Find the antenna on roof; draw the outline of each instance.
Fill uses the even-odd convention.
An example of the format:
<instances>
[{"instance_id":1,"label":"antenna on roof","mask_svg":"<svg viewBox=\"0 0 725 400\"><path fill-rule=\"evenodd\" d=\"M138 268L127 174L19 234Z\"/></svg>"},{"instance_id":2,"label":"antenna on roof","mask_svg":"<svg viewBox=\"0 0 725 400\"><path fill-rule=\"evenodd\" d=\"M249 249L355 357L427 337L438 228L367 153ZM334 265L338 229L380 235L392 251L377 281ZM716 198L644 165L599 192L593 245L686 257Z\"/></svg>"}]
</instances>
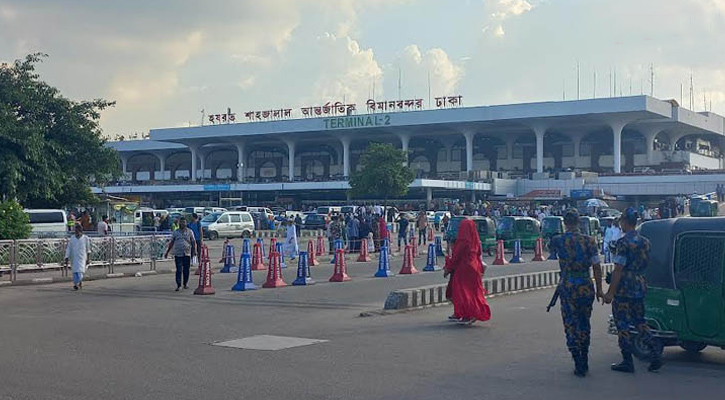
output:
<instances>
[{"instance_id":1,"label":"antenna on roof","mask_svg":"<svg viewBox=\"0 0 725 400\"><path fill-rule=\"evenodd\" d=\"M617 97L617 72L616 65L614 69L613 87L614 93L614 97Z\"/></svg>"},{"instance_id":2,"label":"antenna on roof","mask_svg":"<svg viewBox=\"0 0 725 400\"><path fill-rule=\"evenodd\" d=\"M402 86L402 71L400 66L399 66L398 85L398 100L402 100L401 88Z\"/></svg>"},{"instance_id":3,"label":"antenna on roof","mask_svg":"<svg viewBox=\"0 0 725 400\"><path fill-rule=\"evenodd\" d=\"M594 69L593 80L593 98L597 99L596 98L596 93L597 75L596 68Z\"/></svg>"},{"instance_id":4,"label":"antenna on roof","mask_svg":"<svg viewBox=\"0 0 725 400\"><path fill-rule=\"evenodd\" d=\"M690 110L694 110L694 92L693 75L691 71L690 78Z\"/></svg>"},{"instance_id":5,"label":"antenna on roof","mask_svg":"<svg viewBox=\"0 0 725 400\"><path fill-rule=\"evenodd\" d=\"M565 79L562 79L562 100L565 101L566 99L566 92Z\"/></svg>"},{"instance_id":6,"label":"antenna on roof","mask_svg":"<svg viewBox=\"0 0 725 400\"><path fill-rule=\"evenodd\" d=\"M428 82L428 107L430 110L431 106L431 84L430 75L430 71L427 72Z\"/></svg>"},{"instance_id":7,"label":"antenna on roof","mask_svg":"<svg viewBox=\"0 0 725 400\"><path fill-rule=\"evenodd\" d=\"M655 77L654 69L654 65L655 64L651 63L650 68L650 73L651 79L650 77L651 88L651 92L650 96L653 97L654 97Z\"/></svg>"},{"instance_id":8,"label":"antenna on roof","mask_svg":"<svg viewBox=\"0 0 725 400\"><path fill-rule=\"evenodd\" d=\"M632 96L632 78L630 74L629 83L629 95Z\"/></svg>"},{"instance_id":9,"label":"antenna on roof","mask_svg":"<svg viewBox=\"0 0 725 400\"><path fill-rule=\"evenodd\" d=\"M203 107L200 112L201 112L201 126L204 126L205 116L205 110Z\"/></svg>"},{"instance_id":10,"label":"antenna on roof","mask_svg":"<svg viewBox=\"0 0 725 400\"><path fill-rule=\"evenodd\" d=\"M375 100L375 89L376 83L375 85L376 75L374 72L372 79L372 99Z\"/></svg>"}]
</instances>

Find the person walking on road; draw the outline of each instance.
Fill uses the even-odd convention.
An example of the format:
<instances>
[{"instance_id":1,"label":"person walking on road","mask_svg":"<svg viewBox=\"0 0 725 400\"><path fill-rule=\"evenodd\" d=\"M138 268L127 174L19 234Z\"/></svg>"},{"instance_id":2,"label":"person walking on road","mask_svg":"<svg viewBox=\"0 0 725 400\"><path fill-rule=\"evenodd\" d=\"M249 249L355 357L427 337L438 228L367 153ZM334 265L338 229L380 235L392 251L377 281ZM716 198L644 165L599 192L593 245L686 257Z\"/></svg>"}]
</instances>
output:
<instances>
[{"instance_id":1,"label":"person walking on road","mask_svg":"<svg viewBox=\"0 0 725 400\"><path fill-rule=\"evenodd\" d=\"M409 221L401 214L397 222L399 226L398 235L398 248L402 247L401 246L401 240L406 246L408 243L408 229Z\"/></svg>"},{"instance_id":2,"label":"person walking on road","mask_svg":"<svg viewBox=\"0 0 725 400\"><path fill-rule=\"evenodd\" d=\"M106 236L108 235L110 231L108 223L108 218L106 215L102 215L102 219L97 225L97 232L99 236Z\"/></svg>"},{"instance_id":3,"label":"person walking on road","mask_svg":"<svg viewBox=\"0 0 725 400\"><path fill-rule=\"evenodd\" d=\"M611 258L612 250L617 242L622 236L622 232L619 226L619 219L611 220L610 226L606 229L605 234L603 241L604 242L604 246L605 262L611 262Z\"/></svg>"},{"instance_id":4,"label":"person walking on road","mask_svg":"<svg viewBox=\"0 0 725 400\"><path fill-rule=\"evenodd\" d=\"M359 249L359 242L360 244L359 237L359 230L360 224L357 218L350 216L346 228L347 229L348 243L349 243L348 248L350 252L357 252Z\"/></svg>"},{"instance_id":5,"label":"person walking on road","mask_svg":"<svg viewBox=\"0 0 725 400\"><path fill-rule=\"evenodd\" d=\"M452 257L447 259L444 269L444 278L450 277L449 287L451 292L446 294L452 301L454 308L454 313L448 320L466 324L472 324L477 321L488 321L491 316L490 308L485 299L485 294L482 282L482 277L485 271L482 261L482 255L480 242L475 223L471 220L466 219L461 222Z\"/></svg>"},{"instance_id":6,"label":"person walking on road","mask_svg":"<svg viewBox=\"0 0 725 400\"><path fill-rule=\"evenodd\" d=\"M85 273L90 262L90 250L91 250L89 238L83 234L83 227L78 223L75 227L75 233L68 241L65 254L65 263L67 266L70 262L72 268L73 284L74 291L82 287L82 281Z\"/></svg>"},{"instance_id":7,"label":"person walking on road","mask_svg":"<svg viewBox=\"0 0 725 400\"><path fill-rule=\"evenodd\" d=\"M416 225L418 230L418 243L423 245L427 245L427 239L428 219L425 211L420 211L418 216Z\"/></svg>"},{"instance_id":8,"label":"person walking on road","mask_svg":"<svg viewBox=\"0 0 725 400\"><path fill-rule=\"evenodd\" d=\"M197 243L193 231L187 227L187 222L185 217L179 218L179 229L172 233L172 237L165 253L164 258L168 257L170 251L173 249L174 261L175 261L176 273L175 277L177 286L176 291L179 291L182 285L182 274L183 276L183 285L184 289L188 289L188 284L190 272L191 256L198 253L195 247Z\"/></svg>"},{"instance_id":9,"label":"person walking on road","mask_svg":"<svg viewBox=\"0 0 725 400\"><path fill-rule=\"evenodd\" d=\"M663 364L661 360L661 349L656 344L645 319L645 313L644 300L647 287L644 271L648 267L650 255L650 242L639 234L635 229L638 217L637 211L630 207L620 216L620 223L625 235L617 242L613 259L615 266L611 283L603 300L608 304L612 303L612 313L618 334L618 341L623 359L621 363L612 365L611 369L618 372L633 373L634 367L632 355L634 346L630 328L634 327L648 351L650 364L648 370L652 372L659 370Z\"/></svg>"},{"instance_id":10,"label":"person walking on road","mask_svg":"<svg viewBox=\"0 0 725 400\"><path fill-rule=\"evenodd\" d=\"M285 256L291 260L295 260L299 252L299 248L297 239L297 235L296 224L291 220L286 221L286 234L284 246Z\"/></svg>"},{"instance_id":11,"label":"person walking on road","mask_svg":"<svg viewBox=\"0 0 725 400\"><path fill-rule=\"evenodd\" d=\"M588 371L588 354L590 343L591 328L590 321L594 300L602 298L602 272L598 247L594 238L583 234L579 232L579 213L573 208L565 213L564 220L566 233L552 237L550 248L556 251L559 261L561 279L556 290L559 295L561 311L567 346L572 355L575 365L575 376L585 377ZM590 273L590 267L593 267L596 290L591 280Z\"/></svg>"},{"instance_id":12,"label":"person walking on road","mask_svg":"<svg viewBox=\"0 0 725 400\"><path fill-rule=\"evenodd\" d=\"M196 252L191 254L197 256L197 258L200 258L200 253L203 242L202 228L199 220L199 216L194 212L192 215L192 222L188 223L188 228L193 232L196 243L195 250L196 248ZM171 231L175 231L179 229L179 222L175 220L176 228Z\"/></svg>"}]
</instances>

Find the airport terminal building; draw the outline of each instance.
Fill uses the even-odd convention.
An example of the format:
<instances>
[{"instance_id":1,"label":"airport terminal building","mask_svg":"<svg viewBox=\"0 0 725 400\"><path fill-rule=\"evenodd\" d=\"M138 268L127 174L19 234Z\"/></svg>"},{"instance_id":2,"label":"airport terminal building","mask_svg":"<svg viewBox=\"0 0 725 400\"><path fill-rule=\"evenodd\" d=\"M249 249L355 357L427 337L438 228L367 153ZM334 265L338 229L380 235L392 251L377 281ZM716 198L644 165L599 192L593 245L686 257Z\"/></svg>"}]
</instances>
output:
<instances>
[{"instance_id":1,"label":"airport terminal building","mask_svg":"<svg viewBox=\"0 0 725 400\"><path fill-rule=\"evenodd\" d=\"M118 196L138 196L151 203L165 206L233 199L246 204L319 204L346 201L349 175L359 167L359 159L369 142L391 143L405 151L416 176L408 196L410 200L503 198L522 197L538 191L553 197L568 197L573 190L599 190L615 196L656 196L712 192L717 184L724 183L725 118L709 112L698 113L679 107L676 102L644 96L489 106L462 107L459 103L426 110L404 101L392 102L368 102L366 111L339 104L303 109L301 118L293 118L290 109L245 113L242 119L230 114L210 116L210 125L152 130L148 140L129 140L108 143L120 153L124 179L93 191Z\"/></svg>"}]
</instances>

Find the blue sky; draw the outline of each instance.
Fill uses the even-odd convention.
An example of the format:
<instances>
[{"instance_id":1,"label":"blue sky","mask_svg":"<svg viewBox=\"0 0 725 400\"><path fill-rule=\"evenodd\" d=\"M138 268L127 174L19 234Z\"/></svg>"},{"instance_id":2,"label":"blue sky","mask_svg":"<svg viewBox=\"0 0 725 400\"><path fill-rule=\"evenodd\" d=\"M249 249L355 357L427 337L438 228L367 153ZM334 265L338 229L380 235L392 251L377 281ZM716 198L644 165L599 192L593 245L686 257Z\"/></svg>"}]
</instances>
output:
<instances>
[{"instance_id":1,"label":"blue sky","mask_svg":"<svg viewBox=\"0 0 725 400\"><path fill-rule=\"evenodd\" d=\"M374 80L376 99L397 99L398 69L403 73L403 98L427 97L427 75L431 75L433 95L463 95L465 105L493 104L569 99L576 98L576 63L580 65L580 98L593 97L595 70L598 97L609 96L615 70L618 78L617 94L632 94L650 93L649 64L655 65L655 97L680 100L680 84L685 84L684 106L689 107L689 76L694 74L695 111L709 110L725 115L725 0L458 0L454 1L416 0L212 0L202 3L190 0L168 0L115 2L100 0L0 0L0 61L11 61L35 50L51 54L40 70L43 77L70 97L80 99L104 98L117 101L117 106L103 115L102 125L107 136L145 132L152 128L199 124L201 108L216 114L230 107L240 115L245 111L317 105L344 99L361 107L371 95Z\"/></svg>"}]
</instances>

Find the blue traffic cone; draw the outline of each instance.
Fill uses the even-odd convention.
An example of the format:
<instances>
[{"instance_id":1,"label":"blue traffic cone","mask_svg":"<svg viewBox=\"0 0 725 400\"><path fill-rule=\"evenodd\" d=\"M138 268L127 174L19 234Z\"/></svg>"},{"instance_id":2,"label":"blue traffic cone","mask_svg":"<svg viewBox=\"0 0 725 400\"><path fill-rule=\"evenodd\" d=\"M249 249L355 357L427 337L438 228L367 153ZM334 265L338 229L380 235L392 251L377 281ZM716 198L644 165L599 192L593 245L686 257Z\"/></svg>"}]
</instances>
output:
<instances>
[{"instance_id":1,"label":"blue traffic cone","mask_svg":"<svg viewBox=\"0 0 725 400\"><path fill-rule=\"evenodd\" d=\"M240 258L240 265L238 269L237 283L230 289L234 291L239 291L256 290L257 286L253 283L251 269L251 256L248 252L244 252Z\"/></svg>"},{"instance_id":2,"label":"blue traffic cone","mask_svg":"<svg viewBox=\"0 0 725 400\"><path fill-rule=\"evenodd\" d=\"M297 276L295 281L291 284L295 286L306 285L312 285L316 282L311 278L309 265L308 264L308 252L304 251L299 252Z\"/></svg>"},{"instance_id":3,"label":"blue traffic cone","mask_svg":"<svg viewBox=\"0 0 725 400\"><path fill-rule=\"evenodd\" d=\"M282 269L287 268L285 261L285 258L283 248L283 244L278 242L277 244L276 242L276 251L279 255L280 253L280 266Z\"/></svg>"},{"instance_id":4,"label":"blue traffic cone","mask_svg":"<svg viewBox=\"0 0 725 400\"><path fill-rule=\"evenodd\" d=\"M442 244L442 239L440 236L436 236L435 239L435 252L437 257L444 257L445 253L444 255Z\"/></svg>"},{"instance_id":5,"label":"blue traffic cone","mask_svg":"<svg viewBox=\"0 0 725 400\"><path fill-rule=\"evenodd\" d=\"M423 271L428 272L432 272L440 270L440 267L437 266L437 261L435 245L431 242L428 247L427 259L427 263L423 270Z\"/></svg>"},{"instance_id":6,"label":"blue traffic cone","mask_svg":"<svg viewBox=\"0 0 725 400\"><path fill-rule=\"evenodd\" d=\"M245 239L247 238L243 239L242 248L242 254L246 253L251 255L251 250L250 239Z\"/></svg>"},{"instance_id":7,"label":"blue traffic cone","mask_svg":"<svg viewBox=\"0 0 725 400\"><path fill-rule=\"evenodd\" d=\"M265 247L264 240L261 238L257 238L257 243L260 244L262 255L262 260L266 259L265 258Z\"/></svg>"},{"instance_id":8,"label":"blue traffic cone","mask_svg":"<svg viewBox=\"0 0 725 400\"><path fill-rule=\"evenodd\" d=\"M343 249L344 245L343 246L343 242L341 239L337 239L334 243L334 248L333 257L330 263L334 265L336 262L337 254L337 250L339 249Z\"/></svg>"},{"instance_id":9,"label":"blue traffic cone","mask_svg":"<svg viewBox=\"0 0 725 400\"><path fill-rule=\"evenodd\" d=\"M374 276L375 277L391 277L395 275L390 271L389 264L389 256L388 247L385 245L380 248L380 253L378 269Z\"/></svg>"},{"instance_id":10,"label":"blue traffic cone","mask_svg":"<svg viewBox=\"0 0 725 400\"><path fill-rule=\"evenodd\" d=\"M519 239L517 239L514 243L514 250L513 255L509 263L523 263L525 262L522 257L521 254L521 244Z\"/></svg>"},{"instance_id":11,"label":"blue traffic cone","mask_svg":"<svg viewBox=\"0 0 725 400\"><path fill-rule=\"evenodd\" d=\"M232 272L232 268L237 268L234 264L235 255L234 252L234 248L233 244L229 243L225 246L224 255L224 264L219 273L228 273Z\"/></svg>"}]
</instances>

